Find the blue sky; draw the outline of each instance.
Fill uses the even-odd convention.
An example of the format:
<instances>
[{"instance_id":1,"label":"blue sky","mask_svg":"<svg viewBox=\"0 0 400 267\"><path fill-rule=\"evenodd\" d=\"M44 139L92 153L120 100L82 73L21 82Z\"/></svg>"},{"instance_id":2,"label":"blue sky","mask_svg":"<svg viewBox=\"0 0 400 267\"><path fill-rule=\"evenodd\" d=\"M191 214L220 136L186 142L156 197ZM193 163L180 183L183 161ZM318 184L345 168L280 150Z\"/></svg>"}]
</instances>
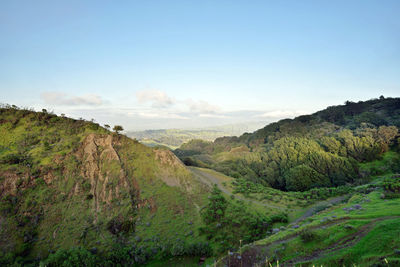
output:
<instances>
[{"instance_id":1,"label":"blue sky","mask_svg":"<svg viewBox=\"0 0 400 267\"><path fill-rule=\"evenodd\" d=\"M175 128L192 128L247 121L270 121L316 111L330 105L340 104L347 100L364 100L381 96L399 96L400 86L400 1L146 1L5 1L0 1L0 102L37 108L45 108L74 117L93 118L101 123L123 124L126 129Z\"/></svg>"}]
</instances>

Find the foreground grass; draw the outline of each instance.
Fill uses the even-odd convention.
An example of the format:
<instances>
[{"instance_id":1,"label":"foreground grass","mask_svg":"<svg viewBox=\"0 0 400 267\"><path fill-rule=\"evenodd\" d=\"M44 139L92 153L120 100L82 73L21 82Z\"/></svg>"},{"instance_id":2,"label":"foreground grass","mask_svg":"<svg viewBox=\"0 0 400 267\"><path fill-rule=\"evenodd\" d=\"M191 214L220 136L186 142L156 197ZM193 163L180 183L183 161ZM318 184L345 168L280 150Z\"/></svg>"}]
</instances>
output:
<instances>
[{"instance_id":1,"label":"foreground grass","mask_svg":"<svg viewBox=\"0 0 400 267\"><path fill-rule=\"evenodd\" d=\"M251 263L259 262L266 258L271 262L279 261L282 265L311 266L354 266L371 266L375 263L384 266L400 266L400 199L381 199L381 191L375 191L368 194L355 194L345 203L333 206L305 220L297 225L291 224L284 230L265 239L257 241L253 244L244 247L241 251L244 263L251 261L247 257L252 257ZM231 260L231 266L240 266ZM225 258L220 264L227 262Z\"/></svg>"}]
</instances>

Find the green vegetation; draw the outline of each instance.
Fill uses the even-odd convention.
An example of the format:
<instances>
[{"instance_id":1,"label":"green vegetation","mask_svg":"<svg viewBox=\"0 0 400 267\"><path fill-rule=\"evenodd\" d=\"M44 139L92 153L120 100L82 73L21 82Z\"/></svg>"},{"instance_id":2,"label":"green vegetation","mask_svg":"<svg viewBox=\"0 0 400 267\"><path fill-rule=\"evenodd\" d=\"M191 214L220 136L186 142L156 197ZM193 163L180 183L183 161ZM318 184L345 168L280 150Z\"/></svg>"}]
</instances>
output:
<instances>
[{"instance_id":1,"label":"green vegetation","mask_svg":"<svg viewBox=\"0 0 400 267\"><path fill-rule=\"evenodd\" d=\"M366 183L365 178L375 174L396 171L398 167L399 157L396 151L398 146L398 127L400 123L400 99L394 98L382 99L356 103L348 102L343 106L331 107L326 110L310 115L297 117L293 120L283 120L269 125L251 134L245 134L239 137L231 137L219 138L212 142L193 140L181 146L174 153L188 165L212 168L235 178L245 179L254 183L272 187L284 191L306 191L313 188L341 186L347 184L357 184ZM392 159L390 164L385 164L385 170L367 166L370 162L381 159L383 155ZM391 149L393 154L384 154ZM337 115L328 116L332 112ZM375 111L380 115L373 115Z\"/></svg>"},{"instance_id":2,"label":"green vegetation","mask_svg":"<svg viewBox=\"0 0 400 267\"><path fill-rule=\"evenodd\" d=\"M251 213L250 208L245 205L243 201L230 201L225 199L220 189L216 186L214 186L211 193L208 204L202 212L202 216L205 223L204 227L200 229L201 233L207 236L207 240L212 240L217 247L217 251L224 252L230 249L234 249L241 239L244 243L248 243L258 239L264 236L271 221L264 215L257 213Z\"/></svg>"},{"instance_id":3,"label":"green vegetation","mask_svg":"<svg viewBox=\"0 0 400 267\"><path fill-rule=\"evenodd\" d=\"M214 240L209 240L201 231L206 224L201 215L201 207L209 203L208 196L211 188L194 178L192 173L168 150L147 147L118 133L122 129L116 126L113 133L93 122L60 117L46 111L37 112L12 106L5 106L0 109L0 223L1 266L14 265L72 266L81 265L119 266L169 262L172 257L177 266L180 258L197 263L200 257L216 255L220 245ZM233 237L223 245L235 247L238 239ZM242 235L252 236L253 228L242 228ZM252 207L245 207L245 213L255 213ZM234 210L229 204L227 215L233 214Z\"/></svg>"},{"instance_id":4,"label":"green vegetation","mask_svg":"<svg viewBox=\"0 0 400 267\"><path fill-rule=\"evenodd\" d=\"M119 134L119 132L124 130L122 126L118 125L116 125L113 127L113 131L117 134Z\"/></svg>"},{"instance_id":5,"label":"green vegetation","mask_svg":"<svg viewBox=\"0 0 400 267\"><path fill-rule=\"evenodd\" d=\"M229 257L222 258L217 266L222 266L229 261L232 266L240 266L240 262L235 256L240 255L243 266L265 263L266 260L275 264L277 260L281 265L325 266L398 266L400 262L400 208L399 198L386 200L381 198L381 192L385 191L385 187L375 187L373 192L367 193L356 193L346 202L331 206L300 222L291 224L279 232L272 233L269 237L245 246L242 250Z\"/></svg>"},{"instance_id":6,"label":"green vegetation","mask_svg":"<svg viewBox=\"0 0 400 267\"><path fill-rule=\"evenodd\" d=\"M209 189L193 179L192 175L171 152L164 150L154 150L122 135L114 134L92 122L59 117L46 111L39 112L8 106L0 108L0 141L0 242L3 252L2 256L8 264L14 261L24 263L40 261L51 255L48 260L53 262L62 261L66 258L71 258L71 265L82 258L93 259L85 256L87 251L95 248L102 260L116 259L118 253L132 252L132 243L136 247L139 254L130 254L129 262L142 263L154 259L166 259L178 255L200 255L213 253L196 229L203 224L197 207L205 203ZM115 251L114 256L106 254L107 251ZM83 249L74 250L75 246Z\"/></svg>"},{"instance_id":7,"label":"green vegetation","mask_svg":"<svg viewBox=\"0 0 400 267\"><path fill-rule=\"evenodd\" d=\"M385 178L382 184L384 191L383 198L389 199L392 198L399 198L400 196L400 175L395 175L390 178Z\"/></svg>"},{"instance_id":8,"label":"green vegetation","mask_svg":"<svg viewBox=\"0 0 400 267\"><path fill-rule=\"evenodd\" d=\"M398 129L400 120L400 99L383 98L358 103L347 102L344 106L332 107L314 114L271 124L251 134L245 134L239 137L222 137L212 141L191 139L173 153L168 149L148 147L119 133L124 127L116 125L111 133L109 124L102 127L92 121L75 120L43 110L39 112L7 105L0 108L0 256L0 266L74 266L78 265L93 266L196 266L200 261L207 265L230 252L229 257L222 257L218 264L233 266L247 266L257 263L280 262L286 265L363 266L400 265L400 219L400 138Z\"/></svg>"}]
</instances>

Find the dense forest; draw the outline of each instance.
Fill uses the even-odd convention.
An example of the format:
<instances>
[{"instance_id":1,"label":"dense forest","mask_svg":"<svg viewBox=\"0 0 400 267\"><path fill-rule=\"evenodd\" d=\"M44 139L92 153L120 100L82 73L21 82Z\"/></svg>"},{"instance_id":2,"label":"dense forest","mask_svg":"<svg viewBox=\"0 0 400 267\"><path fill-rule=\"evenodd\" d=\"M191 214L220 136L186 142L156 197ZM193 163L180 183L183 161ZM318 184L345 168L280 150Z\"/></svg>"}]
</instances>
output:
<instances>
[{"instance_id":1,"label":"dense forest","mask_svg":"<svg viewBox=\"0 0 400 267\"><path fill-rule=\"evenodd\" d=\"M347 101L344 105L334 106L310 115L301 116L294 119L287 119L271 124L253 133L243 135L239 137L229 137L219 138L212 142L208 142L201 140L193 140L184 144L174 152L188 165L212 168L233 177L245 179L249 181L282 190L289 191L303 191L318 187L328 187L360 183L371 174L376 174L383 170L368 170L369 174L360 169L360 164L378 159L388 150L399 150L400 104L400 98L380 98L367 101L353 102ZM400 160L396 156L388 168L394 168L398 171Z\"/></svg>"}]
</instances>

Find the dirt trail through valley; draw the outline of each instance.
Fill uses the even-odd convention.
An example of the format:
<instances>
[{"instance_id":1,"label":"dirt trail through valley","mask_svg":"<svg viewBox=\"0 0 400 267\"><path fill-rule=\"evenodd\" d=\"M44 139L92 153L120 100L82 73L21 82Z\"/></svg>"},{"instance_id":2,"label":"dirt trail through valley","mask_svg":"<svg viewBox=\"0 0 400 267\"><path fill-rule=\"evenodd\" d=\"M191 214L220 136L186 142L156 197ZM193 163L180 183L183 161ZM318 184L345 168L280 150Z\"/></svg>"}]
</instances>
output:
<instances>
[{"instance_id":1,"label":"dirt trail through valley","mask_svg":"<svg viewBox=\"0 0 400 267\"><path fill-rule=\"evenodd\" d=\"M195 177L197 177L201 182L206 184L211 187L215 184L217 185L220 190L224 193L228 195L233 195L233 193L230 191L224 186L219 178L215 176L208 172L204 171L199 168L191 167L187 167L191 170ZM282 209L282 207L280 206L269 203L261 202L254 199L252 199L246 198L238 194L234 194L235 197L236 198L245 201L249 201L258 205L259 205L273 209Z\"/></svg>"}]
</instances>

